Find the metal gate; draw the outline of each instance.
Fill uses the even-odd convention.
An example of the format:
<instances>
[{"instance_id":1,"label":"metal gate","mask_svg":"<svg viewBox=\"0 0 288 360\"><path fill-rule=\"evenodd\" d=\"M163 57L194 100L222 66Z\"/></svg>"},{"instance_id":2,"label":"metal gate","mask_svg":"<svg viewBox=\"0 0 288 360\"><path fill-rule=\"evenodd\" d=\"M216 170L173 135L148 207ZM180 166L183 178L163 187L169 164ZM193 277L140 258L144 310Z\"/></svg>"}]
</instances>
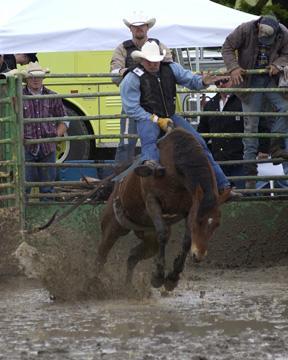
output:
<instances>
[{"instance_id":1,"label":"metal gate","mask_svg":"<svg viewBox=\"0 0 288 360\"><path fill-rule=\"evenodd\" d=\"M15 206L19 209L20 227L23 231L26 226L26 207L37 204L43 195L38 193L26 194L26 187L36 188L42 185L62 186L62 188L81 185L80 181L32 182L25 182L25 165L34 166L74 167L111 168L113 164L101 163L84 164L80 163L25 163L24 154L24 145L68 141L94 140L100 138L115 139L132 137L137 138L136 134L122 136L118 134L108 135L85 135L35 139L24 139L24 124L35 122L46 122L60 120L55 118L23 118L23 99L65 98L89 96L97 98L104 96L119 96L118 92L82 94L71 94L35 95L23 96L22 91L22 76L18 75L0 79L0 129L1 133L0 140L0 197L1 207ZM261 200L288 200L288 188L281 189L253 189L241 190L241 192L254 194L254 196L244 197L242 201ZM86 194L85 190L77 192L62 192L49 195L45 193L45 197L50 196L53 201L44 203L55 205L61 197L61 205L69 203L74 199ZM286 138L287 134L254 133L250 134L239 133L237 134L220 133L216 134L201 134L205 137L269 137ZM120 118L121 114L114 115L72 116L64 119L70 121L77 121L98 120L110 118ZM288 180L288 175L282 176L247 176L240 178L244 180L263 180L267 181L278 180ZM48 77L90 77L111 77L111 74L52 74ZM197 116L205 116L216 114L212 112L191 111L178 113L188 119ZM251 91L266 92L271 89L233 89L221 89L221 92L247 92ZM259 113L246 113L246 115L263 116L269 116L273 117L281 115L287 116L287 113L261 112ZM244 112L217 112L217 116L237 115L242 116ZM222 165L244 163L244 160L229 161L218 163ZM196 94L197 91L182 89L177 93ZM249 160L249 162L266 163L276 159L268 159L266 160ZM266 70L248 70L248 73L262 73ZM286 89L277 88L272 91L286 92ZM240 177L231 177L230 180L236 180ZM268 193L274 196L263 196ZM220 92L214 89L210 92Z\"/></svg>"}]
</instances>

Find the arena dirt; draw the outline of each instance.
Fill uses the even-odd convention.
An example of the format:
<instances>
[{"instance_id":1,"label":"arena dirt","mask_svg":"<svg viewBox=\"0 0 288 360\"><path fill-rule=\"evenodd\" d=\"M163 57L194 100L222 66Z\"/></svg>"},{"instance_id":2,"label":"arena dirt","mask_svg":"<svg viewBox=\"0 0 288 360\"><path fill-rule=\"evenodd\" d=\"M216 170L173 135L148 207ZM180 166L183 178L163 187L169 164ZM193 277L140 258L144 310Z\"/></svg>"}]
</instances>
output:
<instances>
[{"instance_id":1,"label":"arena dirt","mask_svg":"<svg viewBox=\"0 0 288 360\"><path fill-rule=\"evenodd\" d=\"M103 274L98 279L94 274L95 241L92 237L84 238L79 234L57 226L51 230L25 237L25 241L38 251L30 260L37 270L39 279L27 279L19 269L17 260L13 254L23 239L15 226L15 213L1 214L0 270L1 314L0 359L85 359L186 360L263 359L288 360L288 294L287 290L288 258L282 257L269 262L257 263L257 268L250 264L239 267L224 266L220 267L209 261L195 265L190 258L176 290L170 293L163 290L151 289L149 282L152 263L150 259L137 266L134 281L134 290L127 291L123 283L127 253L131 243L119 242L112 252ZM173 243L169 251L174 252Z\"/></svg>"}]
</instances>

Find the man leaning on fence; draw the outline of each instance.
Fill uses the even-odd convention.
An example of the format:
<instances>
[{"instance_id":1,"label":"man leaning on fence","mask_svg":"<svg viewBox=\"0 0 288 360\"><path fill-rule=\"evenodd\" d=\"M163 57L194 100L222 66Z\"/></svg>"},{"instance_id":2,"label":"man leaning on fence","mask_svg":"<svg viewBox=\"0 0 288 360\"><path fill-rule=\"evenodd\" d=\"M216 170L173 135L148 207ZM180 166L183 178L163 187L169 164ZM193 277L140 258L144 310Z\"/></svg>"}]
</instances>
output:
<instances>
[{"instance_id":1,"label":"man leaning on fence","mask_svg":"<svg viewBox=\"0 0 288 360\"><path fill-rule=\"evenodd\" d=\"M37 139L63 136L69 125L69 122L62 120L66 115L65 109L62 100L58 98L32 99L23 101L23 114L24 118L37 118L58 117L60 120L48 122L29 123L24 125L24 135L25 139ZM25 81L26 85L23 89L23 95L46 95L55 93L43 85L43 80L47 69L43 69L37 62L28 64ZM25 146L25 162L56 163L56 143L42 143L40 144L32 144ZM26 166L25 170L26 174L26 181L31 182L42 182L55 181L56 177L56 167L44 167ZM53 193L53 186L47 185L39 186L40 193ZM44 197L39 200L49 200L49 197ZM31 188L27 188L27 193L30 193Z\"/></svg>"},{"instance_id":2,"label":"man leaning on fence","mask_svg":"<svg viewBox=\"0 0 288 360\"><path fill-rule=\"evenodd\" d=\"M256 88L276 88L278 85L278 77L280 69L288 64L288 29L283 25L279 23L275 17L271 16L263 16L258 19L241 24L231 33L227 37L222 48L222 53L225 64L230 74L234 86L238 86ZM255 92L253 93L237 93L241 99L244 112L262 112L265 98L273 105L277 112L288 112L288 102L280 93L272 92L264 93ZM258 147L258 138L243 138L244 150L244 160L256 159ZM283 139L271 139L271 146L270 151L272 158L279 158L288 159L288 150L283 148L284 143ZM257 133L258 129L259 117L255 116L244 116L244 133ZM275 119L271 131L273 133L288 133L288 118L283 115ZM246 164L244 168L245 175L257 175L257 168L256 164ZM268 73L261 75L245 75L245 69L267 69ZM255 187L255 181L246 181L246 187L251 188Z\"/></svg>"},{"instance_id":3,"label":"man leaning on fence","mask_svg":"<svg viewBox=\"0 0 288 360\"><path fill-rule=\"evenodd\" d=\"M160 47L162 52L165 48L166 53L164 61L168 62L172 62L172 56L169 49L157 39L149 39L147 35L148 32L154 25L157 19L149 17L141 12L135 13L123 20L124 24L128 27L132 34L132 39L127 40L117 46L113 53L110 66L111 72L123 76L127 69L135 64L135 62L131 56L131 53L136 50L140 50L141 48L147 40L155 40ZM133 161L137 139L132 139L122 138L120 141L116 151L115 162L117 164L128 164ZM125 118L121 118L120 125L120 129L121 135L132 134L136 134L137 132L136 125L133 119ZM114 81L118 86L122 79L122 78L115 78Z\"/></svg>"}]
</instances>

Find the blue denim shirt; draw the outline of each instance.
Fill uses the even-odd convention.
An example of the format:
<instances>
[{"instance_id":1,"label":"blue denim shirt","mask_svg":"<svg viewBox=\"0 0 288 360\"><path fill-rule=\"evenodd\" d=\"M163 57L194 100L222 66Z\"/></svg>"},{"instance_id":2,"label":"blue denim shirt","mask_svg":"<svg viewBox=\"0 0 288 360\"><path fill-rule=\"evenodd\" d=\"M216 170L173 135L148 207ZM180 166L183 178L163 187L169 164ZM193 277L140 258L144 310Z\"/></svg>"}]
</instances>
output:
<instances>
[{"instance_id":1,"label":"blue denim shirt","mask_svg":"<svg viewBox=\"0 0 288 360\"><path fill-rule=\"evenodd\" d=\"M140 79L137 75L132 72L129 72L122 81L120 85L120 92L122 100L123 109L125 113L130 117L137 121L145 121L150 119L151 114L143 109L140 104L140 98L141 94L140 87ZM202 76L194 74L189 70L185 70L182 66L177 63L168 64L172 70L176 80L177 84L181 85L188 88L192 90L199 90L207 87L202 83Z\"/></svg>"}]
</instances>

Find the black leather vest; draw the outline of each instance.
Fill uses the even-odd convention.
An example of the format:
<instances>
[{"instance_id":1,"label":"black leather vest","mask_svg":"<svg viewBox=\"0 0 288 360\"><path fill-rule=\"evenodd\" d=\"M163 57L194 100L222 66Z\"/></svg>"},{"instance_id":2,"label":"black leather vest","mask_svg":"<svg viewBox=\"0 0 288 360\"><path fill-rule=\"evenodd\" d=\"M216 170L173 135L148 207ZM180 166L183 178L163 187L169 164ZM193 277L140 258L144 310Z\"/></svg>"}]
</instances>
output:
<instances>
[{"instance_id":1,"label":"black leather vest","mask_svg":"<svg viewBox=\"0 0 288 360\"><path fill-rule=\"evenodd\" d=\"M141 50L134 44L132 40L127 40L123 42L123 45L126 50L127 54L125 61L125 67L128 68L134 65L135 65L135 61L132 59L131 54L131 53L136 50ZM158 39L150 38L146 41L155 41L159 46L160 42Z\"/></svg>"},{"instance_id":2,"label":"black leather vest","mask_svg":"<svg viewBox=\"0 0 288 360\"><path fill-rule=\"evenodd\" d=\"M141 91L140 104L146 111L159 116L160 117L169 117L175 114L176 86L176 82L175 77L168 63L161 63L160 67L160 71L157 77L153 74L146 72L143 67L139 66L144 73L140 78L140 87Z\"/></svg>"}]
</instances>

